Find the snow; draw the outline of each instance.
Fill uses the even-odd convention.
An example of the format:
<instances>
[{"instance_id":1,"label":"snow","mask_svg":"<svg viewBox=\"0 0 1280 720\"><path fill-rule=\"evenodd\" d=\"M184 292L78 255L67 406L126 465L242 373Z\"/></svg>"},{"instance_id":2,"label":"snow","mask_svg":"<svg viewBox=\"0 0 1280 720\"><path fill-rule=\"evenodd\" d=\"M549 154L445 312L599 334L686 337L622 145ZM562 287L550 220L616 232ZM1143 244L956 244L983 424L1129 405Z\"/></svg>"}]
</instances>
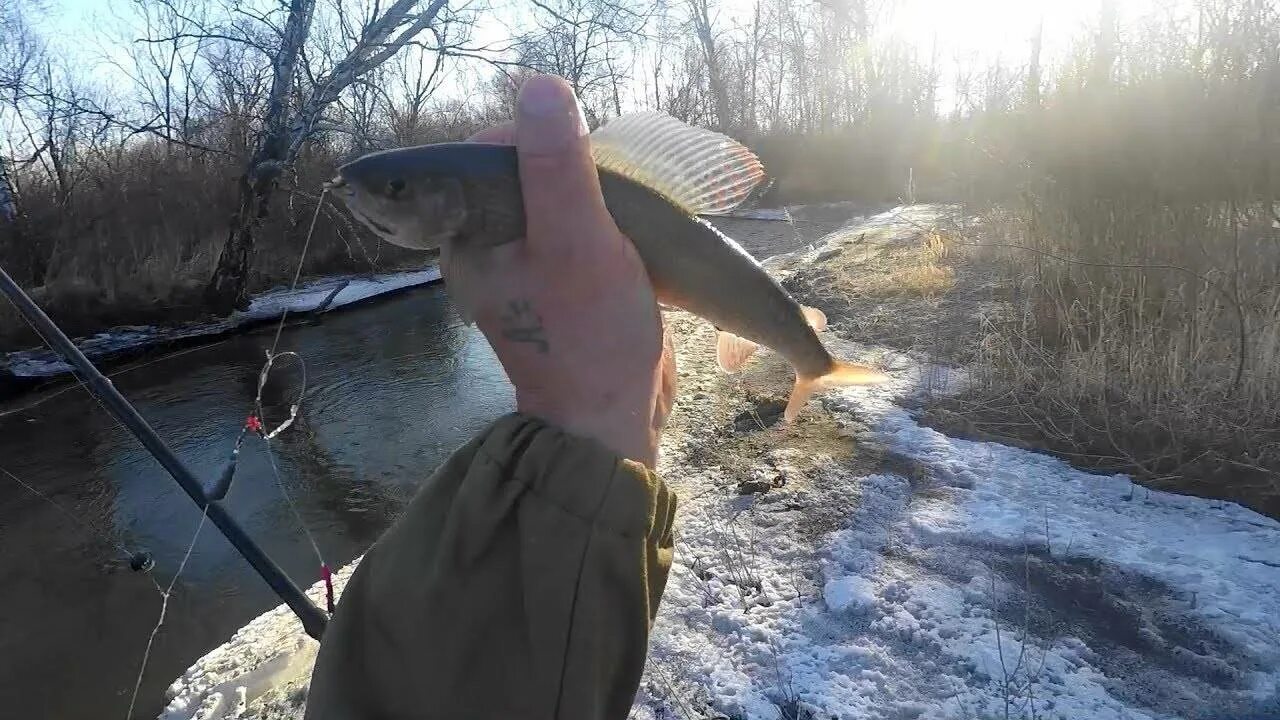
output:
<instances>
[{"instance_id":1,"label":"snow","mask_svg":"<svg viewBox=\"0 0 1280 720\"><path fill-rule=\"evenodd\" d=\"M911 471L866 474L833 459L816 476L755 497L709 491L682 498L676 561L651 639L649 663L633 718L821 718L860 719L919 718L1280 718L1280 524L1239 506L1136 488L1125 477L1087 474L1051 457L997 444L955 439L921 425L896 403L937 373L899 359L896 386L829 395L823 409L845 424L862 426L859 442L880 445ZM246 628L175 682L165 720L192 717L193 707L217 708L214 696L264 695L263 660L292 670L271 677L305 683L306 650L290 647L278 626L297 622L280 608ZM674 456L660 470L671 484L723 487L717 468L698 467ZM277 699L245 715L255 717L301 717L298 690L294 705ZM782 470L790 454L782 448L767 458ZM829 531L811 510L838 519Z\"/></svg>"},{"instance_id":2,"label":"snow","mask_svg":"<svg viewBox=\"0 0 1280 720\"><path fill-rule=\"evenodd\" d=\"M242 717L252 704L254 717L267 717L274 703L289 709L297 703L288 691L305 684L314 664L318 644L304 633L300 621L284 604L255 619L235 633L229 641L208 653L171 684L168 693L170 701L159 717L163 720L213 720ZM355 561L333 576L335 593L340 593L357 565ZM326 592L322 582L317 582L306 591L312 601L323 607Z\"/></svg>"},{"instance_id":3,"label":"snow","mask_svg":"<svg viewBox=\"0 0 1280 720\"><path fill-rule=\"evenodd\" d=\"M868 424L867 438L914 467L911 477L889 473L859 476L834 463L814 479L815 489L766 494L745 507L739 498L694 502L681 519L682 543L651 644L649 669L635 715L640 718L697 717L766 718L1278 718L1280 708L1280 524L1234 504L1137 489L1123 476L1092 476L1048 456L996 444L953 439L921 425L892 400L911 389L903 383L886 390L852 390L825 403L830 412ZM823 536L815 554L808 544L804 513L791 508L844 501L855 498L844 526ZM751 543L726 543L723 526L734 522ZM745 595L739 565L752 567Z\"/></svg>"},{"instance_id":4,"label":"snow","mask_svg":"<svg viewBox=\"0 0 1280 720\"><path fill-rule=\"evenodd\" d=\"M247 311L235 315L245 320L258 320L275 317L286 309L292 312L314 308L320 303L341 283L346 283L331 303L330 308L353 304L383 294L410 287L426 284L440 279L441 275L437 266L420 271L386 274L367 278L331 279L308 285L291 292L285 289L269 292L255 298Z\"/></svg>"},{"instance_id":5,"label":"snow","mask_svg":"<svg viewBox=\"0 0 1280 720\"><path fill-rule=\"evenodd\" d=\"M421 270L351 278L331 278L306 284L293 290L282 288L266 292L254 298L247 310L234 312L230 317L212 322L193 323L177 327L131 326L117 327L90 337L76 340L77 345L92 361L151 346L226 334L242 327L278 317L284 311L296 312L313 310L337 288L341 287L328 309L355 304L383 294L440 280L441 275L437 266ZM49 377L70 372L70 367L55 353L46 348L6 353L0 363L0 371L6 370L14 376L32 378Z\"/></svg>"},{"instance_id":6,"label":"snow","mask_svg":"<svg viewBox=\"0 0 1280 720\"><path fill-rule=\"evenodd\" d=\"M872 607L875 603L875 587L871 581L858 575L848 575L829 580L825 585L823 592L823 598L829 608L834 611L841 611L851 608L860 610Z\"/></svg>"}]
</instances>

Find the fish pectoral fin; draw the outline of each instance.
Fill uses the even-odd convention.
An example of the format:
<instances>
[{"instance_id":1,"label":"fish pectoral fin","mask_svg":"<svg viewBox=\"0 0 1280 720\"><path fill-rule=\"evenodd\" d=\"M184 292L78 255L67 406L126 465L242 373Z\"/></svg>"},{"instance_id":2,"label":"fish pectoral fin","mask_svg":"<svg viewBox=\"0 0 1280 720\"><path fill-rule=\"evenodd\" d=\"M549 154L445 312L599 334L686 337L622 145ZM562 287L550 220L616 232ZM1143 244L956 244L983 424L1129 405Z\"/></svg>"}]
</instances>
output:
<instances>
[{"instance_id":1,"label":"fish pectoral fin","mask_svg":"<svg viewBox=\"0 0 1280 720\"><path fill-rule=\"evenodd\" d=\"M826 314L820 309L806 306L802 306L802 311L806 319L812 328L817 332L822 332L826 330L828 322Z\"/></svg>"},{"instance_id":2,"label":"fish pectoral fin","mask_svg":"<svg viewBox=\"0 0 1280 720\"><path fill-rule=\"evenodd\" d=\"M721 369L727 373L735 373L746 363L758 348L758 343L720 329L717 333L717 361Z\"/></svg>"},{"instance_id":3,"label":"fish pectoral fin","mask_svg":"<svg viewBox=\"0 0 1280 720\"><path fill-rule=\"evenodd\" d=\"M758 187L767 179L762 163L747 147L724 134L692 126L662 112L648 111L623 115L604 124L589 136L593 158L599 167L609 170L658 192L691 215L725 215L755 195Z\"/></svg>"},{"instance_id":4,"label":"fish pectoral fin","mask_svg":"<svg viewBox=\"0 0 1280 720\"><path fill-rule=\"evenodd\" d=\"M889 380L887 375L869 366L837 361L829 372L819 377L809 377L798 375L786 408L784 412L784 422L790 422L795 419L811 396L820 388L879 384Z\"/></svg>"}]
</instances>

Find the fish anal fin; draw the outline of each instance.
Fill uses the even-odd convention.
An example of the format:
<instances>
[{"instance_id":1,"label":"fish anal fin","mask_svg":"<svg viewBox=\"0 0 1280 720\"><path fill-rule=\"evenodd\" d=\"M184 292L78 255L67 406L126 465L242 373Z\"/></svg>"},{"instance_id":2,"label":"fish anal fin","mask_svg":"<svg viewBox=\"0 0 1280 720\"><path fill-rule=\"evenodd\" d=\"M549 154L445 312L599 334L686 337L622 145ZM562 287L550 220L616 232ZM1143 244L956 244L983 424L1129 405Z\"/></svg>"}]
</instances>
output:
<instances>
[{"instance_id":1,"label":"fish anal fin","mask_svg":"<svg viewBox=\"0 0 1280 720\"><path fill-rule=\"evenodd\" d=\"M810 398L818 388L818 379L808 378L798 375L783 415L784 422L789 423L794 421Z\"/></svg>"},{"instance_id":2,"label":"fish anal fin","mask_svg":"<svg viewBox=\"0 0 1280 720\"><path fill-rule=\"evenodd\" d=\"M816 391L823 388L881 384L889 379L887 375L869 366L836 361L833 366L826 374L816 377L797 376L788 404L784 412L784 422L791 422L798 416L805 404Z\"/></svg>"},{"instance_id":3,"label":"fish anal fin","mask_svg":"<svg viewBox=\"0 0 1280 720\"><path fill-rule=\"evenodd\" d=\"M826 331L828 323L826 314L820 309L806 306L802 306L802 311L806 319L812 328L818 332Z\"/></svg>"},{"instance_id":4,"label":"fish anal fin","mask_svg":"<svg viewBox=\"0 0 1280 720\"><path fill-rule=\"evenodd\" d=\"M767 178L762 163L748 148L726 135L686 124L664 112L648 111L619 116L599 128L589 136L593 158L598 166L618 174L658 192L691 215L724 215L743 204Z\"/></svg>"},{"instance_id":5,"label":"fish anal fin","mask_svg":"<svg viewBox=\"0 0 1280 720\"><path fill-rule=\"evenodd\" d=\"M752 341L719 329L717 333L717 361L721 369L727 373L735 373L746 363L758 348L758 344Z\"/></svg>"}]
</instances>

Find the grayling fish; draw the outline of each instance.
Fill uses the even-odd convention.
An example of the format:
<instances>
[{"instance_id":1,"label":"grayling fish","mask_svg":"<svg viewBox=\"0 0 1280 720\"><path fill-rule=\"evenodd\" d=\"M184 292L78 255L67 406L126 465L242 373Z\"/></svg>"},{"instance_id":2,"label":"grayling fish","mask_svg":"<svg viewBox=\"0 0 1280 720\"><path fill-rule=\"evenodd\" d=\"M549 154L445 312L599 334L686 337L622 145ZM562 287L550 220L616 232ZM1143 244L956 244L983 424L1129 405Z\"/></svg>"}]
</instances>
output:
<instances>
[{"instance_id":1,"label":"grayling fish","mask_svg":"<svg viewBox=\"0 0 1280 720\"><path fill-rule=\"evenodd\" d=\"M810 396L821 387L874 384L888 379L870 367L838 361L827 351L816 332L825 329L826 317L818 310L801 306L741 247L698 216L726 214L741 204L766 177L761 163L746 147L719 133L692 127L662 113L647 112L616 118L591 134L590 143L606 205L619 229L632 240L660 299L711 321L717 327L717 355L721 367L730 373L740 368L760 344L781 354L796 368L795 384L784 417L792 421ZM523 237L525 224L514 146L474 143L443 143L371 153L343 166L329 186L367 226L394 245L427 250L440 248L443 243L501 244Z\"/></svg>"}]
</instances>

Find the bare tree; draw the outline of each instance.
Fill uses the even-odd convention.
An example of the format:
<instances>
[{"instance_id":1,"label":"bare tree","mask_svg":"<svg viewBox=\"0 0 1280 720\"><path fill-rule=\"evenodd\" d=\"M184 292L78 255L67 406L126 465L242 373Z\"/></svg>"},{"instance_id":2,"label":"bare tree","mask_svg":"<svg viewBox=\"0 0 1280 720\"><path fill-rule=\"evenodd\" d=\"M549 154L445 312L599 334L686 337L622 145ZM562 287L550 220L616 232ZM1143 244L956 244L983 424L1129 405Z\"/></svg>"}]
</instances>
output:
<instances>
[{"instance_id":1,"label":"bare tree","mask_svg":"<svg viewBox=\"0 0 1280 720\"><path fill-rule=\"evenodd\" d=\"M1041 64L1041 58L1043 38L1043 17L1041 17L1031 43L1031 51L1028 66L1024 95L1025 101L1030 108L1037 109L1041 106L1041 85L1042 81Z\"/></svg>"},{"instance_id":2,"label":"bare tree","mask_svg":"<svg viewBox=\"0 0 1280 720\"><path fill-rule=\"evenodd\" d=\"M351 43L345 54L326 72L313 75L311 66L299 68L316 11L316 0L290 0L275 46L271 50L272 81L254 151L241 178L238 204L214 273L207 286L205 296L212 309L223 312L247 305L247 283L254 245L254 230L266 213L280 173L295 160L304 143L313 135L323 114L351 86L405 47L436 21L447 0L433 0L423 8L421 0L398 0L384 9L374 2L360 23L349 23L342 12L338 13L344 29L355 28L348 37ZM298 107L290 105L290 95L295 83L305 83L308 89Z\"/></svg>"},{"instance_id":3,"label":"bare tree","mask_svg":"<svg viewBox=\"0 0 1280 720\"><path fill-rule=\"evenodd\" d=\"M715 109L716 126L721 130L729 130L732 123L728 89L721 67L721 58L717 48L716 35L710 8L709 0L689 0L691 22L703 54L702 59L707 70L708 87Z\"/></svg>"},{"instance_id":4,"label":"bare tree","mask_svg":"<svg viewBox=\"0 0 1280 720\"><path fill-rule=\"evenodd\" d=\"M208 117L213 137L210 142L225 149L233 158L247 158L255 140L258 119L262 114L263 100L271 81L271 71L259 61L256 49L241 43L215 39L205 44L204 59L209 71L209 89L201 99L201 112Z\"/></svg>"},{"instance_id":5,"label":"bare tree","mask_svg":"<svg viewBox=\"0 0 1280 720\"><path fill-rule=\"evenodd\" d=\"M191 0L138 0L130 5L131 17L127 18L130 43L129 63L116 63L117 67L131 78L138 95L138 108L147 118L144 123L157 128L157 134L166 140L166 152L194 139L199 109L207 80L207 69L203 62L204 51L210 39L201 32L207 23L205 5ZM135 37L140 28L143 37Z\"/></svg>"},{"instance_id":6,"label":"bare tree","mask_svg":"<svg viewBox=\"0 0 1280 720\"><path fill-rule=\"evenodd\" d=\"M14 102L29 70L40 54L38 43L25 21L19 5L7 3L0 7L0 91L6 99ZM12 168L14 164L13 146L10 142L8 157L0 150L0 218L13 227L15 232L20 232L17 222L19 215L19 207L12 177Z\"/></svg>"},{"instance_id":7,"label":"bare tree","mask_svg":"<svg viewBox=\"0 0 1280 720\"><path fill-rule=\"evenodd\" d=\"M1110 84L1114 72L1118 54L1117 0L1102 0L1100 4L1098 33L1095 38L1094 56L1090 72L1090 83L1099 88Z\"/></svg>"},{"instance_id":8,"label":"bare tree","mask_svg":"<svg viewBox=\"0 0 1280 720\"><path fill-rule=\"evenodd\" d=\"M615 84L625 67L629 67L633 46L644 39L644 30L658 7L654 0L531 0L533 7L530 22L532 29L519 35L514 44L516 65L564 77L581 99L589 121L595 122L612 106L616 112L621 103Z\"/></svg>"},{"instance_id":9,"label":"bare tree","mask_svg":"<svg viewBox=\"0 0 1280 720\"><path fill-rule=\"evenodd\" d=\"M11 109L30 154L21 164L40 166L55 190L56 202L62 207L68 203L72 193L87 168L76 160L78 155L87 149L94 139L103 135L111 125L111 117L69 71L55 67L53 61L44 59L26 74L20 87L9 98Z\"/></svg>"},{"instance_id":10,"label":"bare tree","mask_svg":"<svg viewBox=\"0 0 1280 720\"><path fill-rule=\"evenodd\" d=\"M407 49L390 64L390 74L395 84L397 97L388 103L388 119L392 141L398 145L405 145L420 141L428 102L441 84L444 53L427 51L416 46Z\"/></svg>"}]
</instances>

